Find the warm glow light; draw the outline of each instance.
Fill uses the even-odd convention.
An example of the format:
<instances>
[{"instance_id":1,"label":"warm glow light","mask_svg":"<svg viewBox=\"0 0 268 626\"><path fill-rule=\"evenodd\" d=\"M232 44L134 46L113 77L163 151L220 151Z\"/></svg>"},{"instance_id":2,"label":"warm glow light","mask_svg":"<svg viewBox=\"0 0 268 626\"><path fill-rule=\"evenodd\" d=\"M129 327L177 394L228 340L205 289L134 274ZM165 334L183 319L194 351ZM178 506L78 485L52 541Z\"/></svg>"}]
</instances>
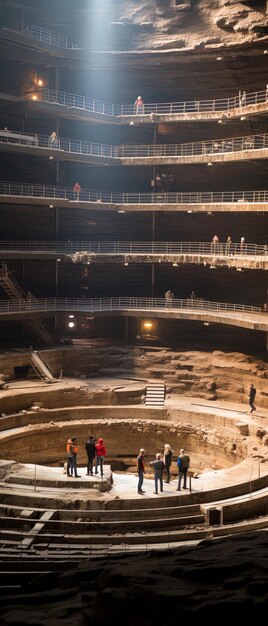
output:
<instances>
[{"instance_id":1,"label":"warm glow light","mask_svg":"<svg viewBox=\"0 0 268 626\"><path fill-rule=\"evenodd\" d=\"M38 87L39 85L40 87L44 85L44 83L42 79L38 79L37 83Z\"/></svg>"},{"instance_id":2,"label":"warm glow light","mask_svg":"<svg viewBox=\"0 0 268 626\"><path fill-rule=\"evenodd\" d=\"M144 325L144 329L152 329L153 325L153 323L149 321L145 322L144 321L143 327Z\"/></svg>"},{"instance_id":3,"label":"warm glow light","mask_svg":"<svg viewBox=\"0 0 268 626\"><path fill-rule=\"evenodd\" d=\"M31 96L33 97L31 99L34 101L38 100L37 99L37 95L35 94Z\"/></svg>"},{"instance_id":4,"label":"warm glow light","mask_svg":"<svg viewBox=\"0 0 268 626\"><path fill-rule=\"evenodd\" d=\"M73 322L69 322L68 324L69 328L73 328L75 325L75 323Z\"/></svg>"}]
</instances>

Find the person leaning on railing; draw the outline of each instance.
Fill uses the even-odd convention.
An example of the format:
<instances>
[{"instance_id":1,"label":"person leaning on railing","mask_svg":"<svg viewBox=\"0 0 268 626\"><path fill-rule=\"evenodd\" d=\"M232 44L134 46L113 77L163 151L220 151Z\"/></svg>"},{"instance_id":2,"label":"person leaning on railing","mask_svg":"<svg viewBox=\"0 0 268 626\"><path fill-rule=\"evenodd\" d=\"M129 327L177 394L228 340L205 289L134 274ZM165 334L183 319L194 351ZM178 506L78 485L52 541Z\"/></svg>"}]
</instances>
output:
<instances>
[{"instance_id":1,"label":"person leaning on railing","mask_svg":"<svg viewBox=\"0 0 268 626\"><path fill-rule=\"evenodd\" d=\"M48 147L53 149L58 148L58 142L57 135L55 131L53 131L50 136L48 142Z\"/></svg>"}]
</instances>

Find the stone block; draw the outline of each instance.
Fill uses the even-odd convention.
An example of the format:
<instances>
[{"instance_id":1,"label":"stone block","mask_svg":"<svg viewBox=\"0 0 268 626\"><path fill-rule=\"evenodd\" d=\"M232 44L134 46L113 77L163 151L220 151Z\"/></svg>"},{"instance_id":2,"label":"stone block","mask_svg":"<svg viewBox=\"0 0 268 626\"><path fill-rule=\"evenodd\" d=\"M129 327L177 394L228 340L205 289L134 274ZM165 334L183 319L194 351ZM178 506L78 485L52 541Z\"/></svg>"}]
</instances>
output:
<instances>
[{"instance_id":1,"label":"stone block","mask_svg":"<svg viewBox=\"0 0 268 626\"><path fill-rule=\"evenodd\" d=\"M241 435L248 436L249 434L249 427L247 423L237 422L235 425L236 427L239 431Z\"/></svg>"}]
</instances>

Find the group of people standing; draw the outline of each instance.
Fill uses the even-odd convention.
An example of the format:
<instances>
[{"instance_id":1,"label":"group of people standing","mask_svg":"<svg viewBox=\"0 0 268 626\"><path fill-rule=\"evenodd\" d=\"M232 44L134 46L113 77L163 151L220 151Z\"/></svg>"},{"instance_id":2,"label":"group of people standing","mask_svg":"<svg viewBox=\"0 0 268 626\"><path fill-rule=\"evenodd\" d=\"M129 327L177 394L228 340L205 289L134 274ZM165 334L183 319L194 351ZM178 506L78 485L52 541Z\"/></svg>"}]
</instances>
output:
<instances>
[{"instance_id":1,"label":"group of people standing","mask_svg":"<svg viewBox=\"0 0 268 626\"><path fill-rule=\"evenodd\" d=\"M237 252L242 253L245 251L245 237L242 236L239 243L238 247L235 245L234 249L232 251L232 244L233 244L231 236L228 236L226 242L222 244L220 244L218 235L214 235L211 242L211 252L215 254L219 253L219 252L227 254L225 255L230 255L234 250L237 254Z\"/></svg>"},{"instance_id":2,"label":"group of people standing","mask_svg":"<svg viewBox=\"0 0 268 626\"><path fill-rule=\"evenodd\" d=\"M166 473L166 483L170 483L171 476L170 472L173 453L169 444L165 444L164 449L164 454L156 453L156 459L148 464L154 468L154 475L155 489L154 494L158 495L158 485L161 493L163 490L163 478L164 470ZM177 491L181 491L181 483L183 478L183 489L187 489L187 475L190 464L190 457L182 448L177 460L178 472L178 482ZM145 456L146 454L145 449L141 448L137 460L138 482L138 494L142 496L146 492L142 489L145 470Z\"/></svg>"},{"instance_id":3,"label":"group of people standing","mask_svg":"<svg viewBox=\"0 0 268 626\"><path fill-rule=\"evenodd\" d=\"M99 474L98 473L98 467L100 467L100 474L103 478L103 470L104 460L107 453L106 451L106 447L104 444L103 438L99 438L97 443L93 436L89 436L89 438L86 442L85 447L87 454L88 459L87 466L87 475L93 475L93 468L95 465L95 475ZM79 451L77 445L77 441L76 436L72 438L68 439L66 448L67 452L67 477L80 477L77 472L77 455Z\"/></svg>"}]
</instances>

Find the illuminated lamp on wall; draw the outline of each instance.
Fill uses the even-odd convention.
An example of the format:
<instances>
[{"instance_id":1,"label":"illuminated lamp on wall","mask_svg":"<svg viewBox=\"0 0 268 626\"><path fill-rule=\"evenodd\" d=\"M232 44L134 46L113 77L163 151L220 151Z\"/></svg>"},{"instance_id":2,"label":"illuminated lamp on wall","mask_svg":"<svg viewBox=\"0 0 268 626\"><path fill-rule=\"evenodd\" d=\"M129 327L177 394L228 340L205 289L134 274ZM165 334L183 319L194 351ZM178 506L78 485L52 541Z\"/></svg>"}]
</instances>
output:
<instances>
[{"instance_id":1,"label":"illuminated lamp on wall","mask_svg":"<svg viewBox=\"0 0 268 626\"><path fill-rule=\"evenodd\" d=\"M31 96L31 100L36 101L38 98L36 94L34 94Z\"/></svg>"},{"instance_id":2,"label":"illuminated lamp on wall","mask_svg":"<svg viewBox=\"0 0 268 626\"><path fill-rule=\"evenodd\" d=\"M65 320L65 328L71 331L75 330L77 326L77 321L74 315L69 315Z\"/></svg>"},{"instance_id":3,"label":"illuminated lamp on wall","mask_svg":"<svg viewBox=\"0 0 268 626\"><path fill-rule=\"evenodd\" d=\"M37 85L40 87L43 87L44 85L44 81L42 79L38 79L37 81Z\"/></svg>"},{"instance_id":4,"label":"illuminated lamp on wall","mask_svg":"<svg viewBox=\"0 0 268 626\"><path fill-rule=\"evenodd\" d=\"M152 321L148 320L144 320L142 324L143 330L144 333L149 334L153 332L154 328L154 323Z\"/></svg>"}]
</instances>

